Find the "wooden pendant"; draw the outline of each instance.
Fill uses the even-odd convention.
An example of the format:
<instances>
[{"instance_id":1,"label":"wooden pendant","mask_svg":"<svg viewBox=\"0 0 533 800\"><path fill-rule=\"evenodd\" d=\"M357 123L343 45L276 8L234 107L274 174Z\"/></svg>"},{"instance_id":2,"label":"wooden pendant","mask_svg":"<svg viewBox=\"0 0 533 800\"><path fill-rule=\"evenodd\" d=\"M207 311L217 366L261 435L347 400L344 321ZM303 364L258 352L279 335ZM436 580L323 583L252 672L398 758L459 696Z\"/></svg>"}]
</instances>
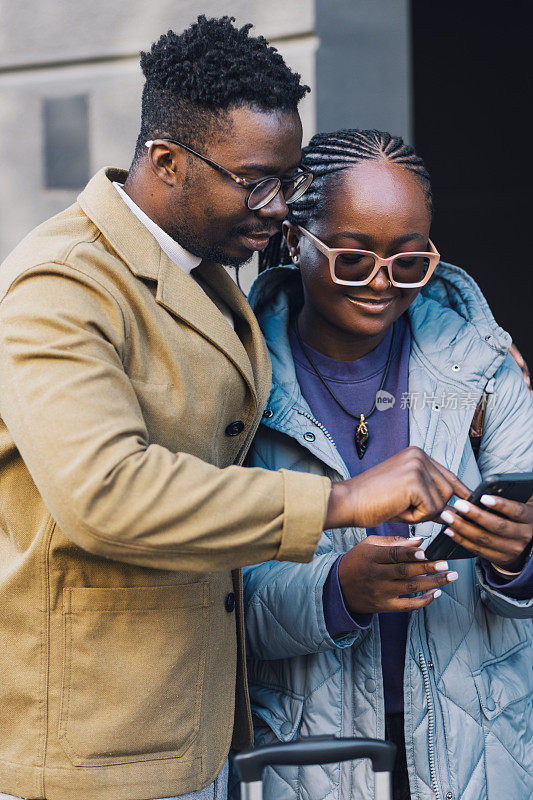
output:
<instances>
[{"instance_id":1,"label":"wooden pendant","mask_svg":"<svg viewBox=\"0 0 533 800\"><path fill-rule=\"evenodd\" d=\"M364 415L361 413L359 425L356 429L354 438L356 449L359 459L362 459L367 449L369 438L368 430Z\"/></svg>"}]
</instances>

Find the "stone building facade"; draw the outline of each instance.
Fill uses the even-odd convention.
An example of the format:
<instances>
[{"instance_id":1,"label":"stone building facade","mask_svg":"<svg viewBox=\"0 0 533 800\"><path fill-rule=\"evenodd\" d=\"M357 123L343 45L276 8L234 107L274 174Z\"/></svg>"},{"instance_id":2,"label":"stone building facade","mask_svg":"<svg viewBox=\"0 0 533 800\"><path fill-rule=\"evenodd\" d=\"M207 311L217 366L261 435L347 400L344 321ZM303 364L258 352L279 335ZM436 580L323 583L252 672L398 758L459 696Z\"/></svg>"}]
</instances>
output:
<instances>
[{"instance_id":1,"label":"stone building facade","mask_svg":"<svg viewBox=\"0 0 533 800\"><path fill-rule=\"evenodd\" d=\"M301 104L305 141L319 128L330 129L342 126L384 126L409 137L411 132L408 13L405 0L181 0L91 0L17 0L0 0L0 261L31 228L71 203L88 178L103 165L129 166L139 127L142 80L138 54L170 28L180 32L204 12L207 16L233 15L239 23L253 22L256 32L265 36L313 89Z\"/></svg>"}]
</instances>

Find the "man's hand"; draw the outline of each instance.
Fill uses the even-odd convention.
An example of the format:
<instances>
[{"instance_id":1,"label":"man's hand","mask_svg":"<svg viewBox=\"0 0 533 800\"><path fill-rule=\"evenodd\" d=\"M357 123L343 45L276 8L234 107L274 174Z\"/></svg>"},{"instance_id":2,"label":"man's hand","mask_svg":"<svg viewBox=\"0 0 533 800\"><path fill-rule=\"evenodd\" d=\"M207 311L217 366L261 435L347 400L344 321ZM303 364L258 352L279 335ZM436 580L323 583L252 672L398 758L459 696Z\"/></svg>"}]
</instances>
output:
<instances>
[{"instance_id":1,"label":"man's hand","mask_svg":"<svg viewBox=\"0 0 533 800\"><path fill-rule=\"evenodd\" d=\"M524 380L529 388L533 391L531 384L531 378L528 366L516 345L512 344L509 349L509 353L514 359L520 368L521 369Z\"/></svg>"},{"instance_id":2,"label":"man's hand","mask_svg":"<svg viewBox=\"0 0 533 800\"><path fill-rule=\"evenodd\" d=\"M423 551L418 549L422 538L411 539L371 535L348 551L340 560L338 574L345 603L352 614L411 611L428 605L440 593L439 588L457 579L457 572L449 571L447 561L427 562ZM419 592L424 593L415 598L404 597Z\"/></svg>"},{"instance_id":3,"label":"man's hand","mask_svg":"<svg viewBox=\"0 0 533 800\"><path fill-rule=\"evenodd\" d=\"M373 527L386 521L398 521L414 523L436 518L442 511L453 494L465 499L471 493L454 474L429 457L419 448L409 447L378 465L355 477L345 481L333 483L324 528L350 526Z\"/></svg>"},{"instance_id":4,"label":"man's hand","mask_svg":"<svg viewBox=\"0 0 533 800\"><path fill-rule=\"evenodd\" d=\"M489 561L495 566L511 572L520 571L524 565L525 558L529 551L533 538L533 497L526 504L491 495L484 495L481 500L487 508L482 509L464 500L457 501L453 507L447 507L440 517L450 526L445 531L453 540L475 554Z\"/></svg>"}]
</instances>

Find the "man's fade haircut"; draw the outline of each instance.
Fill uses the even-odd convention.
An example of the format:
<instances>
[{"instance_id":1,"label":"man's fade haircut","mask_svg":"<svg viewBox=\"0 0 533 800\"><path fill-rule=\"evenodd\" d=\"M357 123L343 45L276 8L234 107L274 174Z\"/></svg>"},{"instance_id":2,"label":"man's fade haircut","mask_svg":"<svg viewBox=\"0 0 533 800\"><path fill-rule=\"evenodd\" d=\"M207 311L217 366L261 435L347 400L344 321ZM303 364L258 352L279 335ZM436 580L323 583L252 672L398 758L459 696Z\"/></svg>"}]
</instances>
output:
<instances>
[{"instance_id":1,"label":"man's fade haircut","mask_svg":"<svg viewBox=\"0 0 533 800\"><path fill-rule=\"evenodd\" d=\"M296 111L299 102L310 89L300 82L301 76L288 68L279 52L262 36L254 37L249 35L252 23L237 29L233 24L235 17L208 18L201 14L197 21L179 35L170 30L151 46L150 52L141 52L141 68L146 80L142 96L141 130L137 140L134 164L147 149L143 146L147 140L169 135L194 148L209 139L216 121L221 123L225 110L247 104L262 110L281 110Z\"/></svg>"}]
</instances>

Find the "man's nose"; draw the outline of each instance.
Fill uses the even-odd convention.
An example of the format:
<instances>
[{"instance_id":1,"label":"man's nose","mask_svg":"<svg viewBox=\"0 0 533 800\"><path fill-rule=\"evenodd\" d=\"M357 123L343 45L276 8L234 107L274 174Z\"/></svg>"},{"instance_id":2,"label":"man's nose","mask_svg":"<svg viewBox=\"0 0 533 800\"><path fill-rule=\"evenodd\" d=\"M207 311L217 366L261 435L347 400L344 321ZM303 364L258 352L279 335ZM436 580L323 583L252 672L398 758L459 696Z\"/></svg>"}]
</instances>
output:
<instances>
[{"instance_id":1,"label":"man's nose","mask_svg":"<svg viewBox=\"0 0 533 800\"><path fill-rule=\"evenodd\" d=\"M256 214L261 217L267 219L275 219L280 221L284 220L288 213L288 207L281 188L276 195L264 206L256 211Z\"/></svg>"}]
</instances>

